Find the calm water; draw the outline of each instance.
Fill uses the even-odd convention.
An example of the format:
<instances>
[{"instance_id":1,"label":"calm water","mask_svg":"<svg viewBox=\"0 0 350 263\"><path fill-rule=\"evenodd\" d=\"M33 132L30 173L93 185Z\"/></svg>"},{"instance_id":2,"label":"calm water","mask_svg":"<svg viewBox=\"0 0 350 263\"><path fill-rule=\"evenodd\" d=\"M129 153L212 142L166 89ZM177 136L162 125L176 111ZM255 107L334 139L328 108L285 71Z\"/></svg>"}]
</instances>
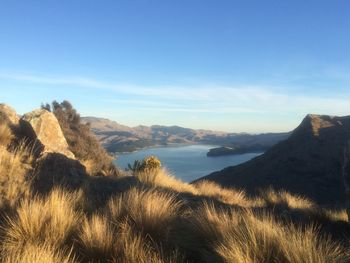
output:
<instances>
[{"instance_id":1,"label":"calm water","mask_svg":"<svg viewBox=\"0 0 350 263\"><path fill-rule=\"evenodd\" d=\"M154 155L158 157L161 161L163 166L167 168L173 175L187 182L188 182L222 169L228 166L236 165L247 161L261 154L262 153L252 153L215 157L207 157L206 155L209 149L216 147L212 145L191 145L189 146L177 146L154 148L146 149L131 153L121 154L118 157L116 161L117 165L122 168L127 168L127 164L132 163L136 160L141 160L147 156Z\"/></svg>"}]
</instances>

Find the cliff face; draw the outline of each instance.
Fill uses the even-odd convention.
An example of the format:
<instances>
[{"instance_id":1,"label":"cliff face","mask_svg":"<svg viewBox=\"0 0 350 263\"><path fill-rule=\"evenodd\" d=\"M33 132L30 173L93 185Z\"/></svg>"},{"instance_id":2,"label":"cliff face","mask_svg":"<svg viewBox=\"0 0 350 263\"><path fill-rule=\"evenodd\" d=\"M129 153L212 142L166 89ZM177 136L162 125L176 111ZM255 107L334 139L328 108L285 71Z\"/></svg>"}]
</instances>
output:
<instances>
[{"instance_id":1,"label":"cliff face","mask_svg":"<svg viewBox=\"0 0 350 263\"><path fill-rule=\"evenodd\" d=\"M276 189L285 189L294 193L301 194L310 198L321 204L325 204L345 201L345 189L342 170L344 158L344 148L350 137L350 116L340 117L313 115L307 115L299 126L295 129L290 137L273 147L264 154L246 163L233 167L229 167L209 175L203 178L217 182L222 185L240 188L247 190L250 194L256 194L260 188L272 187Z\"/></svg>"}]
</instances>

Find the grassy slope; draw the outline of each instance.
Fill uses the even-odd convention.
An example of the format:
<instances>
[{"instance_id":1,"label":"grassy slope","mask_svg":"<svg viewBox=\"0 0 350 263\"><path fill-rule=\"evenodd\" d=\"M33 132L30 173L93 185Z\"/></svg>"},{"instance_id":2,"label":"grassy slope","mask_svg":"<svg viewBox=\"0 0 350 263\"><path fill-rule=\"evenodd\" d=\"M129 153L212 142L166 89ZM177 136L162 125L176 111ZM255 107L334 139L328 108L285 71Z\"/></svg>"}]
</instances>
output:
<instances>
[{"instance_id":1,"label":"grassy slope","mask_svg":"<svg viewBox=\"0 0 350 263\"><path fill-rule=\"evenodd\" d=\"M253 199L246 197L245 192L229 189L224 189L214 183L205 181L192 185L184 183L171 176L164 170L150 170L132 175L122 175L118 177L88 177L85 184L74 192L66 190L63 186L56 185L47 196L33 195L30 180L33 175L33 159L28 148L22 143L10 148L12 137L11 130L3 123L0 127L0 163L1 221L0 254L2 262L163 262L350 262L350 256L348 252L349 224L344 210L333 211L321 208L304 198L284 192L265 191L258 197Z\"/></svg>"}]
</instances>

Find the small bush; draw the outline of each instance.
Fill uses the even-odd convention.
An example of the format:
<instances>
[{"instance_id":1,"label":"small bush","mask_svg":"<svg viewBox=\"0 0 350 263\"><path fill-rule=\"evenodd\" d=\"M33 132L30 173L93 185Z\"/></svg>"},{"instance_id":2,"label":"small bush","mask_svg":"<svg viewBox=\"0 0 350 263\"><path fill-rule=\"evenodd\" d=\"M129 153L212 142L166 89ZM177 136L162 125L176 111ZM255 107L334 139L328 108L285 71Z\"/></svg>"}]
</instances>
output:
<instances>
[{"instance_id":1,"label":"small bush","mask_svg":"<svg viewBox=\"0 0 350 263\"><path fill-rule=\"evenodd\" d=\"M151 170L158 170L161 168L161 164L160 160L157 157L153 156L149 156L151 157L148 157L143 160L142 169L142 170L146 171Z\"/></svg>"},{"instance_id":2,"label":"small bush","mask_svg":"<svg viewBox=\"0 0 350 263\"><path fill-rule=\"evenodd\" d=\"M154 184L161 168L161 163L159 159L157 157L153 156L148 156L150 157L147 157L141 162L137 160L136 159L133 165L128 164L129 169L134 173L134 175L138 177L142 182Z\"/></svg>"}]
</instances>

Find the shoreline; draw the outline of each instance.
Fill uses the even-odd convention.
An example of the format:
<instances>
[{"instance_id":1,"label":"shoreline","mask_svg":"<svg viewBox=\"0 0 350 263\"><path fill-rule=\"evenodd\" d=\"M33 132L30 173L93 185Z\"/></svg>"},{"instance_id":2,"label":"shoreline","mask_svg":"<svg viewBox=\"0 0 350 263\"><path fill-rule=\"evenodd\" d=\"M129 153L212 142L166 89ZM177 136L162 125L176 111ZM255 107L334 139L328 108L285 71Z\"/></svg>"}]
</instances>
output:
<instances>
[{"instance_id":1,"label":"shoreline","mask_svg":"<svg viewBox=\"0 0 350 263\"><path fill-rule=\"evenodd\" d=\"M145 147L137 149L132 151L122 152L118 152L110 153L117 156L118 155L123 155L135 153L144 150L146 150L160 148L175 147L179 147L197 145L209 145L211 144L197 143L170 143L166 145L162 144L150 146ZM215 148L215 145L211 145L214 146ZM218 147L217 145L216 147Z\"/></svg>"}]
</instances>

